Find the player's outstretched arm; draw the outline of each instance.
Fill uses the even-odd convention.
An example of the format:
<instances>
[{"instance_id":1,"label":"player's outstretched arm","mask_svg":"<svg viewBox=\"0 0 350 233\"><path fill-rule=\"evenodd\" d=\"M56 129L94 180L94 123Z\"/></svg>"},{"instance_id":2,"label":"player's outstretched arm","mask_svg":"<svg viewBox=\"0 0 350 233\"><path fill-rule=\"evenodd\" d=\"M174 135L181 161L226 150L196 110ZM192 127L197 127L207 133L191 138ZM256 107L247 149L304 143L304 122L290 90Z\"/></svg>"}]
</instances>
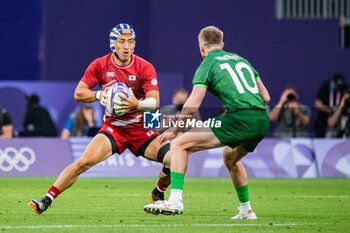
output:
<instances>
[{"instance_id":1,"label":"player's outstretched arm","mask_svg":"<svg viewBox=\"0 0 350 233\"><path fill-rule=\"evenodd\" d=\"M92 91L85 82L81 81L80 81L77 86L75 90L74 97L74 99L78 102L93 102L97 100L96 93L96 91Z\"/></svg>"},{"instance_id":2,"label":"player's outstretched arm","mask_svg":"<svg viewBox=\"0 0 350 233\"><path fill-rule=\"evenodd\" d=\"M265 105L270 101L270 96L267 90L262 82L260 78L257 81L258 88L262 98L262 102L263 101Z\"/></svg>"},{"instance_id":3,"label":"player's outstretched arm","mask_svg":"<svg viewBox=\"0 0 350 233\"><path fill-rule=\"evenodd\" d=\"M207 89L204 87L193 87L192 91L189 97L186 101L183 107L183 109L181 113L183 115L190 115L194 116L195 115L203 100L205 96L206 92Z\"/></svg>"}]
</instances>

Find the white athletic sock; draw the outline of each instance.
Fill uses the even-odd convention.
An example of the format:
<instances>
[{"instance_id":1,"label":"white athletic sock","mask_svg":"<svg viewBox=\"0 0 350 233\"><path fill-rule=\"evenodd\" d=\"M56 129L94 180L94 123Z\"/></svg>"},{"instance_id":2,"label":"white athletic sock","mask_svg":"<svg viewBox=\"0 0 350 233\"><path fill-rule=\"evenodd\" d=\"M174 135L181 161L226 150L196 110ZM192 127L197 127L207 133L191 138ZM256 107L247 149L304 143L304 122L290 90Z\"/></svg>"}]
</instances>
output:
<instances>
[{"instance_id":1,"label":"white athletic sock","mask_svg":"<svg viewBox=\"0 0 350 233\"><path fill-rule=\"evenodd\" d=\"M248 214L248 211L251 210L252 210L250 203L250 201L242 203L240 203L240 212L244 214Z\"/></svg>"},{"instance_id":2,"label":"white athletic sock","mask_svg":"<svg viewBox=\"0 0 350 233\"><path fill-rule=\"evenodd\" d=\"M169 201L173 201L177 202L178 201L182 201L182 198L183 190L177 189L171 189L169 200Z\"/></svg>"},{"instance_id":3,"label":"white athletic sock","mask_svg":"<svg viewBox=\"0 0 350 233\"><path fill-rule=\"evenodd\" d=\"M54 198L51 194L47 193L46 196L51 199L52 202L54 199Z\"/></svg>"},{"instance_id":4,"label":"white athletic sock","mask_svg":"<svg viewBox=\"0 0 350 233\"><path fill-rule=\"evenodd\" d=\"M157 185L157 190L162 193L164 193L164 190L161 190Z\"/></svg>"}]
</instances>

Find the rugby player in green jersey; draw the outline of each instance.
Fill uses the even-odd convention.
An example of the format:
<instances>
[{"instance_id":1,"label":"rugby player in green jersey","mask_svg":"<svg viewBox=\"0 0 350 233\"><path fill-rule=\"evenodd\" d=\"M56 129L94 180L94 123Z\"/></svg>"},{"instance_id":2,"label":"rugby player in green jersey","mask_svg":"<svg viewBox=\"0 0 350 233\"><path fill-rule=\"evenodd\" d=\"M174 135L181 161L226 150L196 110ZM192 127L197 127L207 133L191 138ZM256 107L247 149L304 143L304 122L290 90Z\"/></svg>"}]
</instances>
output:
<instances>
[{"instance_id":1,"label":"rugby player in green jersey","mask_svg":"<svg viewBox=\"0 0 350 233\"><path fill-rule=\"evenodd\" d=\"M257 218L250 205L246 172L240 161L249 152L253 152L260 141L266 136L269 126L269 120L265 106L269 101L270 97L257 72L248 61L238 55L224 51L223 32L214 26L202 28L198 36L200 52L204 60L198 68L193 79L193 89L190 96L185 103L179 121L186 121L188 116L195 115L205 95L207 90L223 102L227 113L214 119L222 124L211 124L210 130L204 131L198 128L193 128L172 141L170 150L171 158L171 191L169 200L162 203L146 205L144 209L147 213L173 215L183 213L184 209L182 198L183 184L188 161L188 155L194 152L207 149L225 146L223 154L224 162L230 174L240 202L239 213L231 219L253 219ZM160 137L161 142L174 138L182 129L178 123L177 127L166 130Z\"/></svg>"}]
</instances>

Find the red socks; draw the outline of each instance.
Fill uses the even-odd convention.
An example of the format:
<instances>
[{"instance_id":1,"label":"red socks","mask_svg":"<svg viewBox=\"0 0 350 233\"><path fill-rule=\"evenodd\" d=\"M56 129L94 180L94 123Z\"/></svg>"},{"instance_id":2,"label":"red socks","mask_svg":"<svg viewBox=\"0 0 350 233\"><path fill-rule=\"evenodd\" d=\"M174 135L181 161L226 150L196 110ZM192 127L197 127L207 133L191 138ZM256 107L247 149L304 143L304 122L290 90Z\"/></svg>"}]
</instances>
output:
<instances>
[{"instance_id":1,"label":"red socks","mask_svg":"<svg viewBox=\"0 0 350 233\"><path fill-rule=\"evenodd\" d=\"M170 184L165 184L163 183L159 180L157 184L157 188L160 192L164 192L168 187Z\"/></svg>"},{"instance_id":2,"label":"red socks","mask_svg":"<svg viewBox=\"0 0 350 233\"><path fill-rule=\"evenodd\" d=\"M52 186L49 190L47 194L45 195L48 197L52 200L53 200L61 193L59 189L54 186Z\"/></svg>"}]
</instances>

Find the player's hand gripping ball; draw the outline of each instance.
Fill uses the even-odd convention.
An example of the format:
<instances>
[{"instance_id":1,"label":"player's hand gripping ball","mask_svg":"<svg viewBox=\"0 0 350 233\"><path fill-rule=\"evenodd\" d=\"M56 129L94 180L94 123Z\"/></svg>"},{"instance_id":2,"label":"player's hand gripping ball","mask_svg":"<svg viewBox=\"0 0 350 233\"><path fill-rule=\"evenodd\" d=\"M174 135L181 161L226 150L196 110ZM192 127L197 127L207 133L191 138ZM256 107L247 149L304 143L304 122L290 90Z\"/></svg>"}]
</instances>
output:
<instances>
[{"instance_id":1,"label":"player's hand gripping ball","mask_svg":"<svg viewBox=\"0 0 350 233\"><path fill-rule=\"evenodd\" d=\"M119 103L121 103L123 101L119 96L118 94L121 94L127 97L128 98L129 96L128 91L128 87L123 83L118 82L118 83L113 84L113 86L108 90L107 95L107 100L106 107L109 114L113 116L121 116L127 111L126 109L122 109L120 105L116 104Z\"/></svg>"}]
</instances>

